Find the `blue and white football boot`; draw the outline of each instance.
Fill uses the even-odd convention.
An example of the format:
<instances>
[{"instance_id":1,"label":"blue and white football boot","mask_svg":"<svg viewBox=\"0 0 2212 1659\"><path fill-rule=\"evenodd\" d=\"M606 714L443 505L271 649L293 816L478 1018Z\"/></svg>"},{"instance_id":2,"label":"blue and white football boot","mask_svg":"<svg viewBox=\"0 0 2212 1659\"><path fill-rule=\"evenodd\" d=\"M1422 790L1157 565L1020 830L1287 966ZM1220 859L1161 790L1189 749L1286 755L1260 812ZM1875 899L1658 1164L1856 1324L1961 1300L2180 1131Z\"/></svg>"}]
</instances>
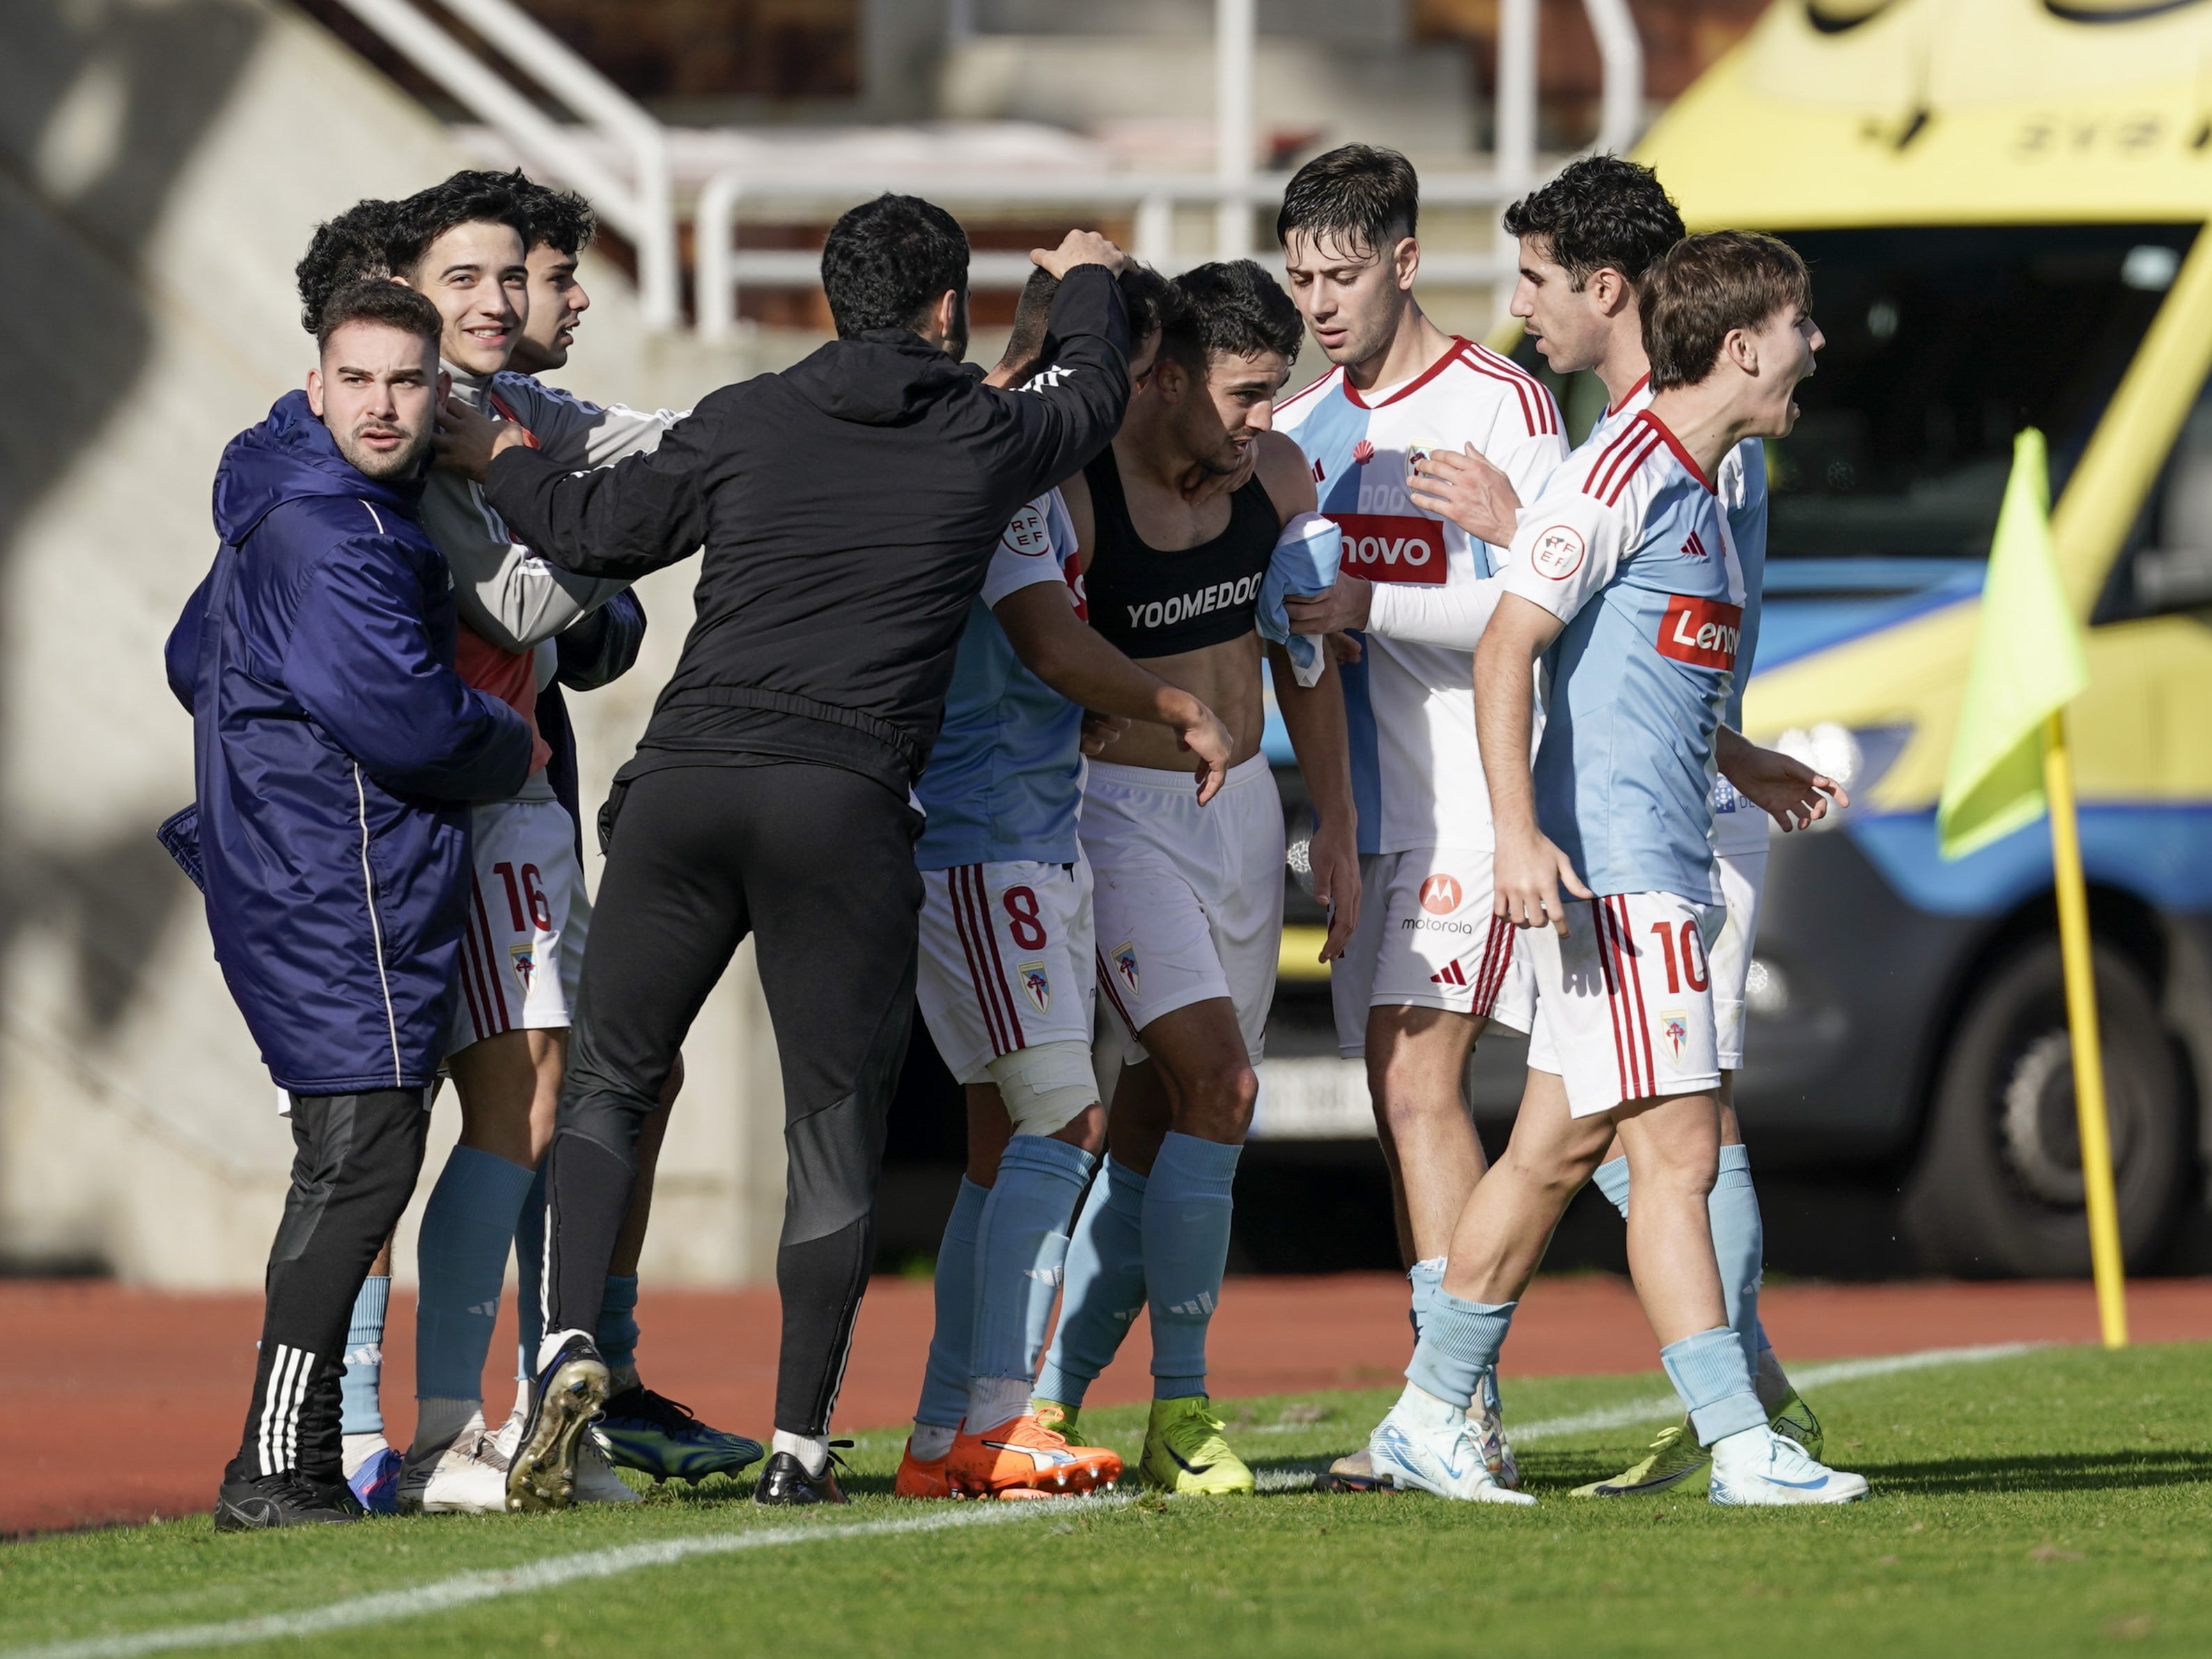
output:
<instances>
[{"instance_id":1,"label":"blue and white football boot","mask_svg":"<svg viewBox=\"0 0 2212 1659\"><path fill-rule=\"evenodd\" d=\"M1422 1490L1454 1500L1530 1506L1534 1498L1502 1486L1486 1459L1479 1429L1463 1409L1437 1400L1409 1383L1398 1402L1370 1436L1369 1452L1373 1477L1399 1491Z\"/></svg>"},{"instance_id":2,"label":"blue and white football boot","mask_svg":"<svg viewBox=\"0 0 2212 1659\"><path fill-rule=\"evenodd\" d=\"M1833 1470L1811 1458L1794 1440L1764 1425L1723 1437L1712 1444L1709 1497L1714 1504L1744 1506L1836 1504L1858 1501L1869 1496L1869 1484L1862 1475Z\"/></svg>"},{"instance_id":3,"label":"blue and white football boot","mask_svg":"<svg viewBox=\"0 0 2212 1659\"><path fill-rule=\"evenodd\" d=\"M386 1515L398 1513L398 1494L404 1460L400 1453L386 1444L374 1452L346 1480L348 1486L364 1510L372 1514Z\"/></svg>"}]
</instances>

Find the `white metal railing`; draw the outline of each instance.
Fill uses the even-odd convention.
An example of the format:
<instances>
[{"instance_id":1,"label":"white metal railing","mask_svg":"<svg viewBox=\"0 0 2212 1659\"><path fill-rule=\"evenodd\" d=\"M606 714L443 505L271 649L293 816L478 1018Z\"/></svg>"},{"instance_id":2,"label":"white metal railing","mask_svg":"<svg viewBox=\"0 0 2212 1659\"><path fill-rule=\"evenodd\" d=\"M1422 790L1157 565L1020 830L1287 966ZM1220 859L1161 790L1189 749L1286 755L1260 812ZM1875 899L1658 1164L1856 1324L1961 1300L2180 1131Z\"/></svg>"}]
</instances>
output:
<instances>
[{"instance_id":1,"label":"white metal railing","mask_svg":"<svg viewBox=\"0 0 2212 1659\"><path fill-rule=\"evenodd\" d=\"M596 211L632 243L637 253L641 312L649 329L671 331L681 323L680 270L665 132L658 121L576 53L508 0L441 0L444 3L629 158L629 178L621 177L574 139L570 127L549 117L511 83L407 0L343 0L343 4L420 70L492 125L537 166L589 197Z\"/></svg>"},{"instance_id":2,"label":"white metal railing","mask_svg":"<svg viewBox=\"0 0 2212 1659\"><path fill-rule=\"evenodd\" d=\"M730 168L706 182L695 209L698 322L702 337L724 339L735 330L739 283L810 284L818 277L818 254L801 250L738 250L735 234L740 205L774 200L844 207L886 190L905 190L949 204L1133 209L1133 251L1165 270L1177 269L1172 243L1176 210L1185 204L1214 208L1213 256L1238 257L1251 252L1253 212L1278 204L1288 175L1261 175L1254 169L1256 0L1215 0L1216 166L1212 174L918 177L830 175L775 178ZM673 331L681 323L678 225L666 131L650 113L509 0L440 0L628 161L626 170L611 167L569 125L556 120L410 0L342 0L347 8L414 64L496 130L534 166L588 196L603 218L636 248L642 319L653 331ZM1445 206L1501 204L1536 185L1537 0L1501 0L1494 162L1489 171L1425 178L1424 200ZM1636 137L1644 111L1642 48L1626 0L1583 0L1605 70L1597 149L1625 149ZM1492 284L1512 271L1511 249L1502 245L1493 254L1427 252L1423 264L1432 279ZM1019 287L1030 268L1024 254L987 252L974 256L970 280L979 288Z\"/></svg>"}]
</instances>

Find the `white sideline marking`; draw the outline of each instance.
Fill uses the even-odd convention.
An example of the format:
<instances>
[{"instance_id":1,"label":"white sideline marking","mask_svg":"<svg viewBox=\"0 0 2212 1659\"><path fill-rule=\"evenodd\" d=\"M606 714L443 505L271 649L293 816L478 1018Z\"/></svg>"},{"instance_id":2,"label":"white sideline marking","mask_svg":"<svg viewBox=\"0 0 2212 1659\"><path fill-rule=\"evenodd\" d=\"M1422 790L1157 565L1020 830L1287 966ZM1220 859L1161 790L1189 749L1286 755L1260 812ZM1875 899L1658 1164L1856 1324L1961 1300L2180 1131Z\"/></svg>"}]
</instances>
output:
<instances>
[{"instance_id":1,"label":"white sideline marking","mask_svg":"<svg viewBox=\"0 0 2212 1659\"><path fill-rule=\"evenodd\" d=\"M360 1596L302 1611L0 1650L0 1659L121 1659L186 1648L235 1646L289 1638L308 1637L416 1617L495 1599L711 1556L842 1539L902 1535L1065 1516L1069 1510L1055 1504L982 1504L911 1518L844 1525L791 1526L678 1538L558 1556L518 1566L471 1572L413 1587ZM2014 1343L1936 1350L1803 1367L1793 1378L1805 1387L1818 1387L1933 1367L2004 1359L2029 1352L2043 1344ZM1516 1443L1626 1426L1678 1413L1681 1407L1674 1395L1656 1396L1511 1427ZM1314 1469L1282 1468L1258 1472L1255 1486L1262 1492L1309 1489ZM1131 1495L1075 1500L1088 1507L1121 1506ZM1257 1432L1287 1432L1319 1425L1267 1425Z\"/></svg>"},{"instance_id":2,"label":"white sideline marking","mask_svg":"<svg viewBox=\"0 0 2212 1659\"><path fill-rule=\"evenodd\" d=\"M119 1659L185 1648L235 1646L289 1638L309 1637L428 1614L494 1599L675 1564L689 1559L842 1539L894 1536L1022 1521L1068 1513L1060 1504L987 1504L923 1516L847 1525L791 1526L678 1538L559 1556L509 1568L471 1572L402 1589L363 1595L295 1612L0 1650L0 1659ZM1120 1496L1079 1500L1087 1505L1119 1505L1132 1500Z\"/></svg>"}]
</instances>

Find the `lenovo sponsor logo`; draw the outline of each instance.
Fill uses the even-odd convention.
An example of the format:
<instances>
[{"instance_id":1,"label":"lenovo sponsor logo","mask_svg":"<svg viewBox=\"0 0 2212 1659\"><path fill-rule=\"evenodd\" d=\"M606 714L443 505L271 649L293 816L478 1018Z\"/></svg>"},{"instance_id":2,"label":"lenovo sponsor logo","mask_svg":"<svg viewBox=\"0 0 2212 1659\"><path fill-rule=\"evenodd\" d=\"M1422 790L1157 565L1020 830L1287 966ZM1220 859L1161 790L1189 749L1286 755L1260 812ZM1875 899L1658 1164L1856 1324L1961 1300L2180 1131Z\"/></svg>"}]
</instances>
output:
<instances>
[{"instance_id":1,"label":"lenovo sponsor logo","mask_svg":"<svg viewBox=\"0 0 2212 1659\"><path fill-rule=\"evenodd\" d=\"M1656 643L1660 654L1702 667L1732 671L1740 638L1742 611L1740 606L1696 596L1670 595L1667 600Z\"/></svg>"},{"instance_id":2,"label":"lenovo sponsor logo","mask_svg":"<svg viewBox=\"0 0 2212 1659\"><path fill-rule=\"evenodd\" d=\"M1341 568L1371 581L1442 585L1448 580L1448 562L1441 522L1425 517L1345 513L1334 515L1344 536Z\"/></svg>"}]
</instances>

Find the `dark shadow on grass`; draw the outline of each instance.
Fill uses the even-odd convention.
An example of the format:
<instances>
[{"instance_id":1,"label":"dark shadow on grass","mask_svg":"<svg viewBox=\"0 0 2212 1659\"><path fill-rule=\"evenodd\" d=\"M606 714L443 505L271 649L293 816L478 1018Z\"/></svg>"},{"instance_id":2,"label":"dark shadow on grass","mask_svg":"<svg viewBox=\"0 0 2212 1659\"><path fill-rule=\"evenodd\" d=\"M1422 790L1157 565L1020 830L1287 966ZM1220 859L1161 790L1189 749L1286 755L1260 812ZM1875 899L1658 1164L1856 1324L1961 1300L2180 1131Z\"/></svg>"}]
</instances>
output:
<instances>
[{"instance_id":1,"label":"dark shadow on grass","mask_svg":"<svg viewBox=\"0 0 2212 1659\"><path fill-rule=\"evenodd\" d=\"M1864 1473L1879 1492L1945 1493L2141 1489L2212 1482L2212 1452L2179 1449L2037 1455L1904 1462L1874 1462L1839 1452L1843 1465Z\"/></svg>"}]
</instances>

